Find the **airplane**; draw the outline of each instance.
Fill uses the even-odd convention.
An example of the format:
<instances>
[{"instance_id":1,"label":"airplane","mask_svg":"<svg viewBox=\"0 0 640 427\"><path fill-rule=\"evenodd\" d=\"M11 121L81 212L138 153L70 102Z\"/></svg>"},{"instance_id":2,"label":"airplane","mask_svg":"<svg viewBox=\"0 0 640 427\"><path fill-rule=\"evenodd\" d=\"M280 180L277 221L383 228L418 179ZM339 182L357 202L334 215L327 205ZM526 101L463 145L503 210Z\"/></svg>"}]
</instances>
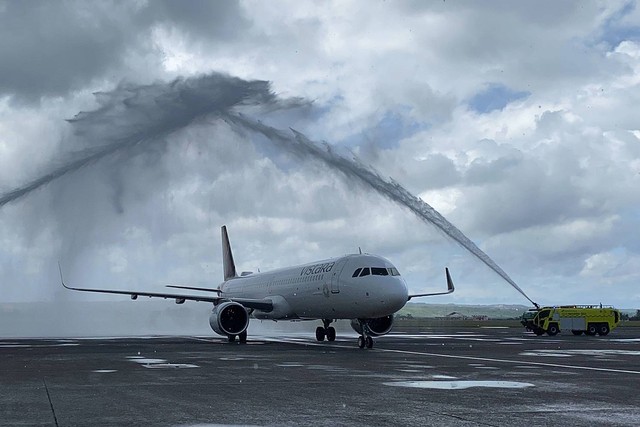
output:
<instances>
[{"instance_id":1,"label":"airplane","mask_svg":"<svg viewBox=\"0 0 640 427\"><path fill-rule=\"evenodd\" d=\"M140 296L168 298L175 299L176 304L182 304L187 300L211 302L214 306L208 321L212 330L222 336L226 336L229 342L246 342L250 317L263 320L322 320L323 326L318 326L315 335L317 341L334 341L336 337L335 327L330 326L333 321L340 319L351 319L351 326L359 335L357 342L359 348L372 348L374 344L373 337L384 335L390 332L393 324L394 314L413 298L448 294L454 292L454 285L447 267L445 269L448 291L410 295L404 280L392 263L380 256L358 253L314 262L297 266L283 268L267 272L244 272L237 274L226 226L221 226L224 280L216 289L174 285L165 286L175 289L213 293L212 296L69 287L65 283L59 265L62 287L76 291L129 295L133 301Z\"/></svg>"}]
</instances>

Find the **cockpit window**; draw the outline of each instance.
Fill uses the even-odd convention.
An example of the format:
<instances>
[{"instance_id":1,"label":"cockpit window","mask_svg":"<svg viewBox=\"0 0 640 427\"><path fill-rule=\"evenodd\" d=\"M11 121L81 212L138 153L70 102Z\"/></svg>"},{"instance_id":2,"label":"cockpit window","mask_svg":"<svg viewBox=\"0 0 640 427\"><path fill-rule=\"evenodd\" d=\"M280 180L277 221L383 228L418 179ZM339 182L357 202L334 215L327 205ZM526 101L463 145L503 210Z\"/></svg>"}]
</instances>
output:
<instances>
[{"instance_id":1,"label":"cockpit window","mask_svg":"<svg viewBox=\"0 0 640 427\"><path fill-rule=\"evenodd\" d=\"M371 267L372 275L387 276L389 273L386 268L385 268Z\"/></svg>"},{"instance_id":2,"label":"cockpit window","mask_svg":"<svg viewBox=\"0 0 640 427\"><path fill-rule=\"evenodd\" d=\"M390 267L392 268L388 268L389 274L393 276L399 276L400 274L396 268L394 267Z\"/></svg>"},{"instance_id":3,"label":"cockpit window","mask_svg":"<svg viewBox=\"0 0 640 427\"><path fill-rule=\"evenodd\" d=\"M352 275L352 277L362 277L370 275L385 276L400 276L400 274L395 267L386 268L380 267L365 267L356 269Z\"/></svg>"}]
</instances>

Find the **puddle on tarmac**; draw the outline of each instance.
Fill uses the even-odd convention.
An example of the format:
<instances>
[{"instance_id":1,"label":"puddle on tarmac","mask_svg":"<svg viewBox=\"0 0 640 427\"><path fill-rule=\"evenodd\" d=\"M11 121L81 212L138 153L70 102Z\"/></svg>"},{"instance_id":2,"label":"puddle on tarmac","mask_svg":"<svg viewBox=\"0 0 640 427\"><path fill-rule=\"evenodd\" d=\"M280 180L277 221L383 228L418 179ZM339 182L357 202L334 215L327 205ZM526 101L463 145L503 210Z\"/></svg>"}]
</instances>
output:
<instances>
[{"instance_id":1,"label":"puddle on tarmac","mask_svg":"<svg viewBox=\"0 0 640 427\"><path fill-rule=\"evenodd\" d=\"M574 355L580 355L600 357L607 356L625 355L630 356L640 356L640 351L630 350L602 349L568 349L564 350L532 350L520 353L519 355L528 356L560 357L571 357Z\"/></svg>"},{"instance_id":2,"label":"puddle on tarmac","mask_svg":"<svg viewBox=\"0 0 640 427\"><path fill-rule=\"evenodd\" d=\"M409 381L387 382L383 383L383 385L399 387L431 389L450 390L455 390L471 388L475 387L492 388L521 389L530 387L534 387L534 385L530 383L507 381L459 381Z\"/></svg>"},{"instance_id":3,"label":"puddle on tarmac","mask_svg":"<svg viewBox=\"0 0 640 427\"><path fill-rule=\"evenodd\" d=\"M533 350L535 351L529 351L520 353L521 356L529 356L538 357L542 356L549 357L554 357L563 358L570 357L572 356L568 354L558 353L542 353L542 352L538 350Z\"/></svg>"},{"instance_id":4,"label":"puddle on tarmac","mask_svg":"<svg viewBox=\"0 0 640 427\"><path fill-rule=\"evenodd\" d=\"M196 368L200 367L198 365L190 364L168 363L159 363L157 364L148 364L142 365L146 368L153 369L174 368Z\"/></svg>"},{"instance_id":5,"label":"puddle on tarmac","mask_svg":"<svg viewBox=\"0 0 640 427\"><path fill-rule=\"evenodd\" d=\"M79 343L71 342L63 342L65 343L49 344L28 344L8 343L0 344L0 348L35 348L58 347L62 347L79 346Z\"/></svg>"},{"instance_id":6,"label":"puddle on tarmac","mask_svg":"<svg viewBox=\"0 0 640 427\"><path fill-rule=\"evenodd\" d=\"M167 361L163 359L159 359L147 358L140 356L128 356L127 359L134 362L141 364L143 367L151 369L177 368L198 368L199 366L194 364L172 363L167 363Z\"/></svg>"}]
</instances>

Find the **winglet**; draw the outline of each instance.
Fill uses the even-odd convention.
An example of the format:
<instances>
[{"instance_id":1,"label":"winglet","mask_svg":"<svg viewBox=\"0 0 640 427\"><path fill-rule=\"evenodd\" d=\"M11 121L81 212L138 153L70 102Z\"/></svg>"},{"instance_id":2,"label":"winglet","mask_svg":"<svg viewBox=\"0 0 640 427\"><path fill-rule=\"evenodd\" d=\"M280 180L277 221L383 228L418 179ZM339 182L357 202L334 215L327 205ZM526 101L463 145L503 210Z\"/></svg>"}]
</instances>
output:
<instances>
[{"instance_id":1,"label":"winglet","mask_svg":"<svg viewBox=\"0 0 640 427\"><path fill-rule=\"evenodd\" d=\"M232 278L237 277L236 269L231 248L229 241L227 230L226 226L222 226L221 230L222 238L223 264L224 276L224 280L226 281Z\"/></svg>"},{"instance_id":2,"label":"winglet","mask_svg":"<svg viewBox=\"0 0 640 427\"><path fill-rule=\"evenodd\" d=\"M63 275L61 267L59 260L58 262L59 272L62 286L67 289L71 289L64 283Z\"/></svg>"},{"instance_id":3,"label":"winglet","mask_svg":"<svg viewBox=\"0 0 640 427\"><path fill-rule=\"evenodd\" d=\"M418 297L432 296L449 294L454 292L455 290L454 284L451 278L448 268L445 268L446 275L447 285L448 290L445 292L429 293L425 294L421 294L409 295L407 300L409 300L413 298Z\"/></svg>"},{"instance_id":4,"label":"winglet","mask_svg":"<svg viewBox=\"0 0 640 427\"><path fill-rule=\"evenodd\" d=\"M446 266L445 268L447 283L448 291L446 292L447 294L450 293L454 292L455 288L448 268Z\"/></svg>"}]
</instances>

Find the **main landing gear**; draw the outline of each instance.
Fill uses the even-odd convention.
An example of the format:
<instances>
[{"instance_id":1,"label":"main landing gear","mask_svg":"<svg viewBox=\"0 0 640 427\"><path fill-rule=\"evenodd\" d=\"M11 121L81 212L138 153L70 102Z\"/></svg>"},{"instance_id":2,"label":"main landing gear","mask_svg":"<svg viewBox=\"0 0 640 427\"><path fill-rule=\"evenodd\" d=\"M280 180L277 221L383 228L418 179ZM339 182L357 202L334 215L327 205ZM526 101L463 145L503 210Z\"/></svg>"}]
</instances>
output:
<instances>
[{"instance_id":1,"label":"main landing gear","mask_svg":"<svg viewBox=\"0 0 640 427\"><path fill-rule=\"evenodd\" d=\"M316 337L317 341L324 341L326 336L327 341L335 341L336 335L335 327L328 326L334 321L330 319L322 319L324 327L320 326L316 328Z\"/></svg>"}]
</instances>

